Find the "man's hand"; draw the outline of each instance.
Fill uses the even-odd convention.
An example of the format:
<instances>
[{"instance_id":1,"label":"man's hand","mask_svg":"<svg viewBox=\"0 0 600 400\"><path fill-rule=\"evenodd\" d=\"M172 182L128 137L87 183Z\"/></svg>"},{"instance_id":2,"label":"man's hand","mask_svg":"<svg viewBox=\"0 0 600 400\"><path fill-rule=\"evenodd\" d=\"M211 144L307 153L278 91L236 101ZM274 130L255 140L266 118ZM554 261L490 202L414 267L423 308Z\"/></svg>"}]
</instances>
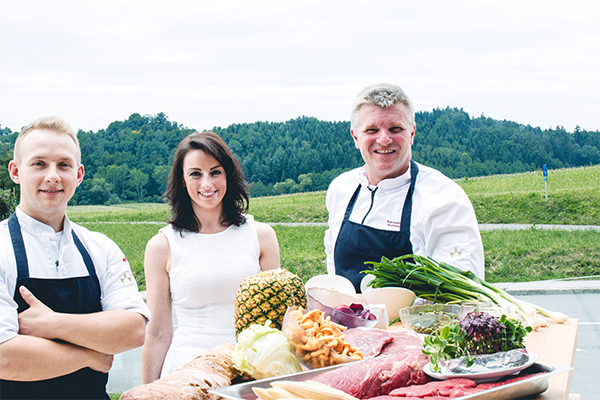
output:
<instances>
[{"instance_id":1,"label":"man's hand","mask_svg":"<svg viewBox=\"0 0 600 400\"><path fill-rule=\"evenodd\" d=\"M19 334L33 336L46 339L55 339L51 333L51 328L52 324L56 319L56 313L39 300L25 287L22 286L19 289L21 295L30 308L20 313L18 317L19 321ZM103 353L81 347L88 355L88 367L99 372L107 373L110 369L112 365L114 357L113 355Z\"/></svg>"},{"instance_id":2,"label":"man's hand","mask_svg":"<svg viewBox=\"0 0 600 400\"><path fill-rule=\"evenodd\" d=\"M89 350L92 355L90 364L88 366L92 369L104 373L108 373L112 365L114 359L114 355L109 355L102 353L97 352L93 350Z\"/></svg>"},{"instance_id":3,"label":"man's hand","mask_svg":"<svg viewBox=\"0 0 600 400\"><path fill-rule=\"evenodd\" d=\"M144 340L146 318L136 312L125 310L109 310L86 314L75 314L54 312L39 300L25 287L21 286L19 290L25 302L30 305L29 309L20 313L18 317L19 323L19 334L23 336L30 336L45 339L59 339L68 343L106 354L116 354L142 345Z\"/></svg>"},{"instance_id":4,"label":"man's hand","mask_svg":"<svg viewBox=\"0 0 600 400\"><path fill-rule=\"evenodd\" d=\"M55 312L53 311L39 300L24 286L20 286L19 289L21 295L25 301L30 307L18 315L19 329L19 334L34 336L47 339L55 339L50 333L48 328L50 328L52 323Z\"/></svg>"}]
</instances>

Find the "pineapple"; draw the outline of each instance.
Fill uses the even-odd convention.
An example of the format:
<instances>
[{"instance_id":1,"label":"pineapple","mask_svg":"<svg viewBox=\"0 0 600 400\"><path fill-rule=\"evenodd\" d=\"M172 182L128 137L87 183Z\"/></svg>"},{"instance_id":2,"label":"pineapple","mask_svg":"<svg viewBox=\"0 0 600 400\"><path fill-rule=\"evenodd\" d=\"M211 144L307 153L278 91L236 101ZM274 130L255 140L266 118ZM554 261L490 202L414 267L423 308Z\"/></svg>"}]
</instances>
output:
<instances>
[{"instance_id":1,"label":"pineapple","mask_svg":"<svg viewBox=\"0 0 600 400\"><path fill-rule=\"evenodd\" d=\"M253 323L264 324L268 319L272 322L271 326L277 329L281 329L284 316L289 306L298 306L306 308L306 293L301 279L296 275L284 269L264 271L247 278L241 283L236 296L235 305L235 321L236 335Z\"/></svg>"}]
</instances>

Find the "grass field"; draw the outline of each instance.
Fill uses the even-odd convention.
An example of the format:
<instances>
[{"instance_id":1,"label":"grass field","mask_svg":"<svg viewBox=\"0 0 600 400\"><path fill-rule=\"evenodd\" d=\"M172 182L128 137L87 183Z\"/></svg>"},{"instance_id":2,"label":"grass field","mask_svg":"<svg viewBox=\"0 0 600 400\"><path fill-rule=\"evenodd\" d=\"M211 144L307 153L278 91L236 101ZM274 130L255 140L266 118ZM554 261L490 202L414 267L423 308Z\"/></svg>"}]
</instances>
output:
<instances>
[{"instance_id":1,"label":"grass field","mask_svg":"<svg viewBox=\"0 0 600 400\"><path fill-rule=\"evenodd\" d=\"M583 225L600 225L600 166L570 169L552 170L548 172L548 202L546 203L544 182L542 172L463 179L457 181L470 197L480 223L566 224Z\"/></svg>"},{"instance_id":2,"label":"grass field","mask_svg":"<svg viewBox=\"0 0 600 400\"><path fill-rule=\"evenodd\" d=\"M545 202L544 184L541 172L457 180L465 190L473 203L480 223L574 224L579 225L600 225L600 166L583 168L548 171L548 203ZM486 261L486 281L495 282L542 280L600 275L600 231L552 231L537 229L518 231L503 230L482 232ZM121 247L130 262L141 289L145 288L143 269L143 256L146 243L157 232L168 216L168 207L163 204L129 204L116 206L84 206L68 207L69 218L93 230L105 233ZM280 247L282 266L298 274L305 281L311 276L325 272L325 260L323 238L325 227L305 226L292 227L275 225ZM325 192L289 195L252 199L250 212L261 222L326 222Z\"/></svg>"}]
</instances>

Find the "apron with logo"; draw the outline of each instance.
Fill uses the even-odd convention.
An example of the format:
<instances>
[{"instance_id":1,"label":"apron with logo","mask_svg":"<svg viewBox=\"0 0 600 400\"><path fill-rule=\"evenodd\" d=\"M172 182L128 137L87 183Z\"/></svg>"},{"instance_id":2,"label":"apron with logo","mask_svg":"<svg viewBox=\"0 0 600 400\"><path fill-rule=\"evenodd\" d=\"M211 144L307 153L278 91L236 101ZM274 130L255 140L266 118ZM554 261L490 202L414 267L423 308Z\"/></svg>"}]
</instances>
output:
<instances>
[{"instance_id":1,"label":"apron with logo","mask_svg":"<svg viewBox=\"0 0 600 400\"><path fill-rule=\"evenodd\" d=\"M390 259L404 255L413 253L410 237L412 202L418 169L416 163L411 160L411 175L410 186L404 204L402 212L400 231L392 231L373 228L350 220L350 216L361 188L360 184L354 193L347 207L334 248L334 262L336 274L348 278L353 284L357 293L360 293L360 281L367 275L359 273L371 267L364 262L371 261L380 262L383 255Z\"/></svg>"},{"instance_id":2,"label":"apron with logo","mask_svg":"<svg viewBox=\"0 0 600 400\"><path fill-rule=\"evenodd\" d=\"M25 286L43 303L55 312L75 314L84 314L102 311L100 286L92 260L89 254L74 231L71 230L74 242L81 254L90 276L59 279L30 278L27 257L19 223L15 213L9 219L8 224L16 260L18 274L17 279L14 300L18 305L18 313L30 308L19 293L19 286ZM46 380L30 382L0 380L0 399L110 399L105 390L109 374L93 370L89 368L84 368L73 373L55 378Z\"/></svg>"}]
</instances>

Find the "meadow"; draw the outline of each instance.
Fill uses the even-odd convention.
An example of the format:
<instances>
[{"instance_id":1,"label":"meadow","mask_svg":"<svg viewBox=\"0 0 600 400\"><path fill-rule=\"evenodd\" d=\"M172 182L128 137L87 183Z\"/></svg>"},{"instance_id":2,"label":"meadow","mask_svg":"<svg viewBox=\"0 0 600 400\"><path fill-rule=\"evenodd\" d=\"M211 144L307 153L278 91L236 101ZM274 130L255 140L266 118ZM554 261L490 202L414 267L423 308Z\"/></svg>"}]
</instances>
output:
<instances>
[{"instance_id":1,"label":"meadow","mask_svg":"<svg viewBox=\"0 0 600 400\"><path fill-rule=\"evenodd\" d=\"M463 179L457 181L465 190L474 204L479 223L494 223L600 225L600 166L573 169L551 170L548 176L548 200L546 204L542 172ZM485 252L486 280L493 282L513 282L595 276L600 275L600 232L593 230L569 231L534 228L515 231L506 229L481 232ZM257 220L272 223L279 240L282 266L299 275L304 281L317 274L325 273L324 226L284 226L276 223L297 222L326 222L325 191L251 199L250 212ZM70 206L67 213L71 219L91 229L105 233L119 245L129 260L141 290L145 289L143 258L145 244L163 225L168 216L168 207L163 204L127 204L112 206Z\"/></svg>"}]
</instances>

